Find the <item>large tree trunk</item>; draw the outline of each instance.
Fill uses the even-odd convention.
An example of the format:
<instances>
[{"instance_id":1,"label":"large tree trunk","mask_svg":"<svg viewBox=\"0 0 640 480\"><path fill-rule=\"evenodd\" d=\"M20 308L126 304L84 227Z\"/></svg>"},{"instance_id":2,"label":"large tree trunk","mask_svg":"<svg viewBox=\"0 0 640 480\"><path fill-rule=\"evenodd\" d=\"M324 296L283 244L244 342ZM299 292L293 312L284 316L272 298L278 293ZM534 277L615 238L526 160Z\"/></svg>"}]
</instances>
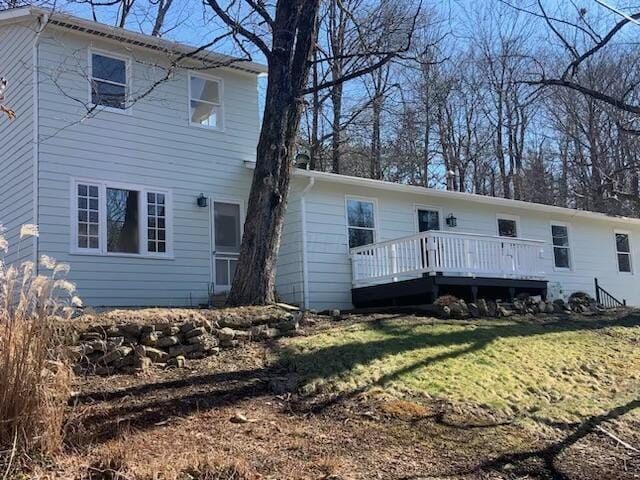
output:
<instances>
[{"instance_id":1,"label":"large tree trunk","mask_svg":"<svg viewBox=\"0 0 640 480\"><path fill-rule=\"evenodd\" d=\"M306 83L310 68L309 60L315 44L319 0L278 1L273 36L273 47L269 62L269 75L263 120L257 151L256 163L247 210L252 215L246 219L239 261L231 290L227 301L229 305L261 305L275 302L275 269L287 200L298 129L302 112L303 100L300 94Z\"/></svg>"}]
</instances>

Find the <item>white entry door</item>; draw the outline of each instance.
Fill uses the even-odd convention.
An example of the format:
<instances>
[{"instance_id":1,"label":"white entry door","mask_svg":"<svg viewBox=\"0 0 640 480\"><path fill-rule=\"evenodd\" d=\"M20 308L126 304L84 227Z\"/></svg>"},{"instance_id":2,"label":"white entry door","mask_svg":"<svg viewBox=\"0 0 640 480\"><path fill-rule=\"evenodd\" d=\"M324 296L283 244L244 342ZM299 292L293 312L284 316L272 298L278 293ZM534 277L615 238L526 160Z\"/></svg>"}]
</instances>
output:
<instances>
[{"instance_id":1,"label":"white entry door","mask_svg":"<svg viewBox=\"0 0 640 480\"><path fill-rule=\"evenodd\" d=\"M240 250L242 231L242 210L240 202L228 201L214 201L212 210L213 220L213 245L214 249L212 257L214 278L214 293L221 293L229 291L235 272Z\"/></svg>"}]
</instances>

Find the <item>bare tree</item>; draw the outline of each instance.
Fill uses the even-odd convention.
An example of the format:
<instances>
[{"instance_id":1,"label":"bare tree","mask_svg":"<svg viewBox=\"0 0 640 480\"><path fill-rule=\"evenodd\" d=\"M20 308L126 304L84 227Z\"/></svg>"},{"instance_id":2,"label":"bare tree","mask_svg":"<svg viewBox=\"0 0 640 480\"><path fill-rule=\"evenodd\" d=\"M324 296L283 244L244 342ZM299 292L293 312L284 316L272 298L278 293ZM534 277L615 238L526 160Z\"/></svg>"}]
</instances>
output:
<instances>
[{"instance_id":1,"label":"bare tree","mask_svg":"<svg viewBox=\"0 0 640 480\"><path fill-rule=\"evenodd\" d=\"M6 88L7 88L8 82L4 77L0 77L0 112L6 115L9 120L13 120L16 116L15 112L8 106L4 105Z\"/></svg>"}]
</instances>

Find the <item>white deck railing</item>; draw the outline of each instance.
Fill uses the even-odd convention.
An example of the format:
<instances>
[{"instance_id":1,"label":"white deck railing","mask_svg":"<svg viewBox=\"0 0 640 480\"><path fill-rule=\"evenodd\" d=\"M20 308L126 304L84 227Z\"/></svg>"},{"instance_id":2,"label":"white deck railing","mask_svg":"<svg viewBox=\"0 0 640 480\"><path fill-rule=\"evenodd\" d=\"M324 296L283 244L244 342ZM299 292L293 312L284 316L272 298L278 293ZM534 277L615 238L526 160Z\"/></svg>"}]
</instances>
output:
<instances>
[{"instance_id":1,"label":"white deck railing","mask_svg":"<svg viewBox=\"0 0 640 480\"><path fill-rule=\"evenodd\" d=\"M497 278L542 279L544 275L542 257L544 241L500 237L474 234L437 231L429 231L414 235L355 248L351 249L352 272L354 287L386 281L393 281L397 278L439 273L463 276L480 276Z\"/></svg>"}]
</instances>

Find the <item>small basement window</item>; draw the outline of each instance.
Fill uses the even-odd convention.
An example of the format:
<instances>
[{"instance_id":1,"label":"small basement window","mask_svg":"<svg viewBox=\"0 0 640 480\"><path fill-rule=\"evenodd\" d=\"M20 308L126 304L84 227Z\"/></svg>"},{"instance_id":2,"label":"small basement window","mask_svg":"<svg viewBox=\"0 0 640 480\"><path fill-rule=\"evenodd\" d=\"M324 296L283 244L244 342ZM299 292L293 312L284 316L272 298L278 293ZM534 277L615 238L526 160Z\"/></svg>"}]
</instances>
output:
<instances>
[{"instance_id":1,"label":"small basement window","mask_svg":"<svg viewBox=\"0 0 640 480\"><path fill-rule=\"evenodd\" d=\"M123 59L109 56L97 53L91 53L91 100L93 104L121 110L126 109L127 89L127 61Z\"/></svg>"},{"instance_id":2,"label":"small basement window","mask_svg":"<svg viewBox=\"0 0 640 480\"><path fill-rule=\"evenodd\" d=\"M189 80L190 104L190 124L216 129L222 129L223 125L222 98L222 82L217 79L201 77L190 75Z\"/></svg>"},{"instance_id":3,"label":"small basement window","mask_svg":"<svg viewBox=\"0 0 640 480\"><path fill-rule=\"evenodd\" d=\"M74 185L74 199L75 211L73 215L76 220L72 225L72 253L82 253L102 255L151 256L166 257L171 255L171 218L170 213L171 201L170 191L141 187L124 186L103 182L94 182L76 181Z\"/></svg>"},{"instance_id":4,"label":"small basement window","mask_svg":"<svg viewBox=\"0 0 640 480\"><path fill-rule=\"evenodd\" d=\"M632 273L632 265L630 243L629 235L625 233L621 233L615 232L616 249L618 266L618 271L622 273Z\"/></svg>"},{"instance_id":5,"label":"small basement window","mask_svg":"<svg viewBox=\"0 0 640 480\"><path fill-rule=\"evenodd\" d=\"M349 248L353 248L374 243L375 241L375 205L373 201L368 200L349 198L346 203Z\"/></svg>"},{"instance_id":6,"label":"small basement window","mask_svg":"<svg viewBox=\"0 0 640 480\"><path fill-rule=\"evenodd\" d=\"M551 227L554 258L554 264L557 269L571 269L571 259L569 241L569 234L567 225L557 224L552 224Z\"/></svg>"}]
</instances>

